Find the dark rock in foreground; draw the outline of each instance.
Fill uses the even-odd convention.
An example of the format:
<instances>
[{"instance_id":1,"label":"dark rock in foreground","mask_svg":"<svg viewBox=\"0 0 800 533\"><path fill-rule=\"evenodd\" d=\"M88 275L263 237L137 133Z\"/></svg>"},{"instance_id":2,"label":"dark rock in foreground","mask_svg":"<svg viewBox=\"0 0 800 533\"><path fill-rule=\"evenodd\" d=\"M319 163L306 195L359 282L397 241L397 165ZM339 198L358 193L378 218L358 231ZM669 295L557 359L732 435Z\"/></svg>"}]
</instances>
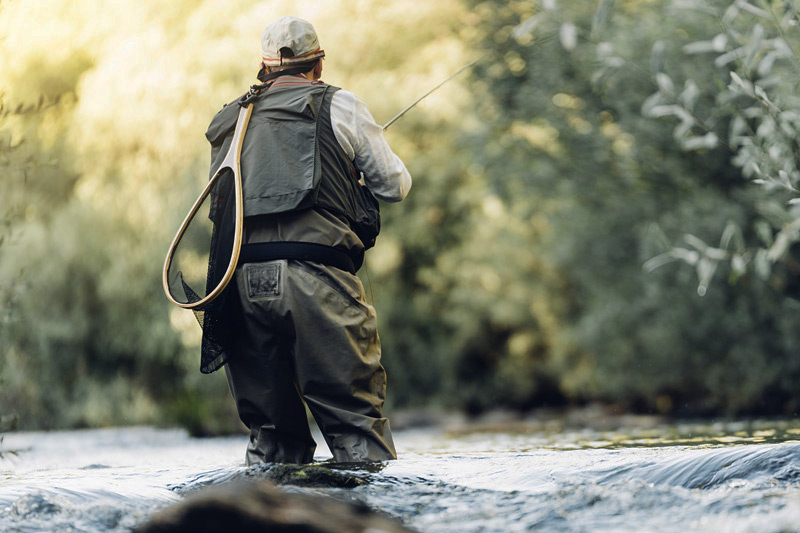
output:
<instances>
[{"instance_id":1,"label":"dark rock in foreground","mask_svg":"<svg viewBox=\"0 0 800 533\"><path fill-rule=\"evenodd\" d=\"M174 533L190 531L196 533L228 531L245 532L330 533L359 532L381 533L411 532L400 523L361 504L346 502L321 495L283 492L273 485L265 481L231 483L204 489L190 496L184 501L157 513L146 523L134 529L134 533Z\"/></svg>"}]
</instances>

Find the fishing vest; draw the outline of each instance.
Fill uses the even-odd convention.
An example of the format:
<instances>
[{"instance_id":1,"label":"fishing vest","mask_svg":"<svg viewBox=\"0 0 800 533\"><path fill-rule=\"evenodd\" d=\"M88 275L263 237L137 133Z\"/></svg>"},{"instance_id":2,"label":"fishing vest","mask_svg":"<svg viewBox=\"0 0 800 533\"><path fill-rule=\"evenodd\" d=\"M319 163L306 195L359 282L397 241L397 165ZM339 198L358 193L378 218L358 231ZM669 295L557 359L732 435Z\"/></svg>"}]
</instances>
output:
<instances>
[{"instance_id":1,"label":"fishing vest","mask_svg":"<svg viewBox=\"0 0 800 533\"><path fill-rule=\"evenodd\" d=\"M253 111L245 136L241 156L241 172L243 184L245 218L261 215L274 215L312 208L320 208L344 216L354 228L359 222L359 196L362 192L354 165L339 144L333 131L330 114L331 98L338 88L319 82L314 82L293 76L279 79L253 101ZM213 119L205 135L212 146L212 175L224 158L231 143L239 108L238 104L228 104Z\"/></svg>"}]
</instances>

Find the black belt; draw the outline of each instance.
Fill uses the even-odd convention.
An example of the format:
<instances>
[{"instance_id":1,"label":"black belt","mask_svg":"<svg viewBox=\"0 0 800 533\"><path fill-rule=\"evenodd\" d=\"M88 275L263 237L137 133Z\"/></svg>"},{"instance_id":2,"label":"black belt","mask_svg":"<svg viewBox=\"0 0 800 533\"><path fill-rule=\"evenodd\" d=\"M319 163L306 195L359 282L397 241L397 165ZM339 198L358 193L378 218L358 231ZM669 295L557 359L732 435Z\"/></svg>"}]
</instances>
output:
<instances>
[{"instance_id":1,"label":"black belt","mask_svg":"<svg viewBox=\"0 0 800 533\"><path fill-rule=\"evenodd\" d=\"M258 262L282 259L292 259L316 262L355 274L357 269L351 256L342 250L325 245L315 243L286 241L269 242L243 244L240 253L238 263L242 264L252 262Z\"/></svg>"}]
</instances>

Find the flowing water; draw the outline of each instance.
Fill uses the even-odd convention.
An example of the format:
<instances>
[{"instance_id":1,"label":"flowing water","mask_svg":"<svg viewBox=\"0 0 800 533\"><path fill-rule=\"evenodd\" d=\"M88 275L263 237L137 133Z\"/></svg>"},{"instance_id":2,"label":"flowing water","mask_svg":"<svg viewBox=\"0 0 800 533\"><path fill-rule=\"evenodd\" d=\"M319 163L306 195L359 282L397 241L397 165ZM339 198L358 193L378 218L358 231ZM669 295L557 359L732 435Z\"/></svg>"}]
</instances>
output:
<instances>
[{"instance_id":1,"label":"flowing water","mask_svg":"<svg viewBox=\"0 0 800 533\"><path fill-rule=\"evenodd\" d=\"M401 458L382 467L353 472L369 483L352 489L289 487L285 490L314 492L362 502L402 520L409 527L423 532L534 531L662 531L669 532L704 531L767 532L800 531L800 421L784 421L673 425L612 431L566 430L559 426L506 425L489 431L428 429L397 431L395 439ZM260 472L242 465L246 436L194 440L178 429L127 428L65 432L7 434L0 450L5 458L0 461L0 531L125 531L193 490Z\"/></svg>"}]
</instances>

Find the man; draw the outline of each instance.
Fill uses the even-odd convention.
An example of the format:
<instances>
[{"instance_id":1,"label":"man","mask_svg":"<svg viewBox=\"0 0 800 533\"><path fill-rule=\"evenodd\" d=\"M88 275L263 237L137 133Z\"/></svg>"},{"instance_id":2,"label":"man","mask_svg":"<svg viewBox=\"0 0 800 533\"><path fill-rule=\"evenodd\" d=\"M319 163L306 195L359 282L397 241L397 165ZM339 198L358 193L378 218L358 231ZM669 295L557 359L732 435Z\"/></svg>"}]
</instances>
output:
<instances>
[{"instance_id":1,"label":"man","mask_svg":"<svg viewBox=\"0 0 800 533\"><path fill-rule=\"evenodd\" d=\"M374 308L367 303L362 284L355 274L371 236L358 233L360 177L374 196L389 203L403 200L411 187L411 177L400 159L392 152L364 104L351 93L320 82L324 54L311 23L295 17L282 17L266 27L262 35L262 91L253 101L253 111L242 148L241 163L245 202L245 229L243 254L232 285L237 318L228 351L226 374L241 419L251 430L246 463L269 462L303 463L312 461L316 446L307 423L304 402L316 420L337 462L379 461L397 458L388 421L381 413L386 388ZM238 105L229 105L215 116L206 135L212 145L212 172L221 161L231 140Z\"/></svg>"}]
</instances>

